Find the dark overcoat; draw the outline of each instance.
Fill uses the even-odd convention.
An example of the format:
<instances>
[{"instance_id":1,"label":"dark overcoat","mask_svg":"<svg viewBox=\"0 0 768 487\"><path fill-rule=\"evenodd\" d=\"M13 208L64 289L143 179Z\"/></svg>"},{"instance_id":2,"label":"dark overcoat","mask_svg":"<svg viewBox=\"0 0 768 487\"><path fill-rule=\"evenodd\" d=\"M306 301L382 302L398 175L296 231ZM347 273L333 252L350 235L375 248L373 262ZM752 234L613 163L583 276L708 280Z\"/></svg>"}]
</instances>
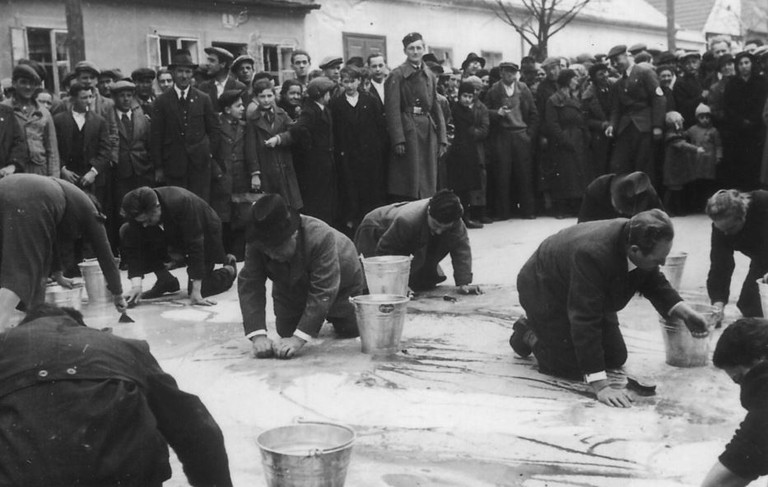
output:
<instances>
[{"instance_id":1,"label":"dark overcoat","mask_svg":"<svg viewBox=\"0 0 768 487\"><path fill-rule=\"evenodd\" d=\"M418 69L407 62L392 70L385 82L385 111L390 144L393 149L399 144L405 144L405 155L399 156L391 150L388 172L388 193L413 199L419 199L432 196L436 191L438 179L438 152L440 144L447 144L447 137L443 113L437 101L436 80L435 75L422 64Z\"/></svg>"},{"instance_id":2,"label":"dark overcoat","mask_svg":"<svg viewBox=\"0 0 768 487\"><path fill-rule=\"evenodd\" d=\"M626 250L628 219L616 219L580 224L565 229L545 239L521 269L517 279L517 287L521 304L530 318L547 331L541 335L553 339L546 347L555 349L574 350L582 374L590 374L606 370L602 340L604 326L609 326L605 316L622 310L637 292L648 298L659 313L666 317L673 306L682 300L657 267L649 272L637 268L630 276Z\"/></svg>"},{"instance_id":3,"label":"dark overcoat","mask_svg":"<svg viewBox=\"0 0 768 487\"><path fill-rule=\"evenodd\" d=\"M199 90L208 95L211 100L213 108L215 113L222 112L218 102L218 93L215 81L213 78L202 82L198 87ZM231 74L229 74L224 86L224 91L233 90L242 91L246 89L246 85L239 81Z\"/></svg>"},{"instance_id":4,"label":"dark overcoat","mask_svg":"<svg viewBox=\"0 0 768 487\"><path fill-rule=\"evenodd\" d=\"M232 194L249 192L251 178L245 164L245 123L240 120L230 120L224 114L220 114L220 140L218 153L215 158L211 194L211 206L219 216L222 222L232 222Z\"/></svg>"},{"instance_id":5,"label":"dark overcoat","mask_svg":"<svg viewBox=\"0 0 768 487\"><path fill-rule=\"evenodd\" d=\"M15 166L15 172L23 172L27 157L27 151L21 126L17 123L15 115L12 108L8 106L0 104L0 168L11 165Z\"/></svg>"},{"instance_id":6,"label":"dark overcoat","mask_svg":"<svg viewBox=\"0 0 768 487\"><path fill-rule=\"evenodd\" d=\"M589 155L589 135L580 101L576 98L558 91L547 101L542 132L549 140L547 155L542 159L541 170L542 185L549 190L553 199L566 199L581 198L590 178Z\"/></svg>"},{"instance_id":7,"label":"dark overcoat","mask_svg":"<svg viewBox=\"0 0 768 487\"><path fill-rule=\"evenodd\" d=\"M746 190L758 189L760 182L762 150L764 145L765 127L762 117L762 110L768 96L768 84L765 78L753 74L747 81L737 75L729 80L725 88L724 97L725 119L722 129L724 148L724 161L719 167L725 187Z\"/></svg>"},{"instance_id":8,"label":"dark overcoat","mask_svg":"<svg viewBox=\"0 0 768 487\"><path fill-rule=\"evenodd\" d=\"M448 179L448 188L458 193L482 189L481 171L485 164L485 148L484 141L488 136L490 124L488 110L482 102L476 101L471 108L463 106L459 103L455 104L452 111L452 116L455 129L453 141L448 151L446 163Z\"/></svg>"}]
</instances>

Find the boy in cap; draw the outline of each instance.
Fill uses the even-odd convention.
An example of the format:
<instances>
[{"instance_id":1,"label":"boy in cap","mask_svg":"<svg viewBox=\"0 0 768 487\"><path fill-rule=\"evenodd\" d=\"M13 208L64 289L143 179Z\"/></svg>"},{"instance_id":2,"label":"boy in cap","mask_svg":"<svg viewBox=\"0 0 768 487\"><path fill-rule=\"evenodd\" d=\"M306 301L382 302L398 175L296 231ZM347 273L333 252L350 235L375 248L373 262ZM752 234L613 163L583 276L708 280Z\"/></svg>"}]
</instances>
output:
<instances>
[{"instance_id":1,"label":"boy in cap","mask_svg":"<svg viewBox=\"0 0 768 487\"><path fill-rule=\"evenodd\" d=\"M213 105L214 112L218 113L221 112L221 108L218 104L219 97L227 90L237 90L241 91L245 90L246 85L234 78L230 71L230 67L234 60L234 56L226 49L218 47L208 47L203 50L207 56L205 69L209 79L200 83L198 89L208 95Z\"/></svg>"},{"instance_id":2,"label":"boy in cap","mask_svg":"<svg viewBox=\"0 0 768 487\"><path fill-rule=\"evenodd\" d=\"M246 53L236 58L232 63L231 70L236 76L238 81L242 83L246 86L250 86L255 72L256 59Z\"/></svg>"},{"instance_id":3,"label":"boy in cap","mask_svg":"<svg viewBox=\"0 0 768 487\"><path fill-rule=\"evenodd\" d=\"M225 254L222 242L221 221L211 207L202 199L185 189L171 186L156 188L142 187L129 192L123 199L121 210L127 222L120 227L121 255L126 263L132 287L127 297L129 304L137 304L143 299L155 299L167 293L179 292L179 281L169 272L168 267L186 263L189 280L188 291L192 305L210 306L217 303L207 297L225 292L232 286L237 273L235 256ZM158 279L152 289L143 293L142 286L143 275L150 272L155 273ZM221 268L214 270L215 264L224 264Z\"/></svg>"},{"instance_id":4,"label":"boy in cap","mask_svg":"<svg viewBox=\"0 0 768 487\"><path fill-rule=\"evenodd\" d=\"M151 116L153 104L155 99L153 83L156 77L156 73L153 69L147 68L140 68L133 71L131 75L132 82L136 85L135 99L138 103L147 117Z\"/></svg>"},{"instance_id":5,"label":"boy in cap","mask_svg":"<svg viewBox=\"0 0 768 487\"><path fill-rule=\"evenodd\" d=\"M438 157L442 156L447 149L447 137L444 116L437 102L437 79L422 61L425 45L421 34L414 32L405 36L402 41L407 61L393 70L385 82L385 110L391 148L387 191L395 200L413 200L432 196L437 191L438 165Z\"/></svg>"},{"instance_id":6,"label":"boy in cap","mask_svg":"<svg viewBox=\"0 0 768 487\"><path fill-rule=\"evenodd\" d=\"M461 294L482 294L478 285L472 285L472 255L466 227L462 219L464 211L459 198L450 190L442 190L429 199L393 204L381 207L366 215L355 235L355 244L359 253L366 257L381 255L398 255L413 256L409 281L410 288L414 291L431 290L446 279L438 263L450 253L452 260L455 284Z\"/></svg>"},{"instance_id":7,"label":"boy in cap","mask_svg":"<svg viewBox=\"0 0 768 487\"><path fill-rule=\"evenodd\" d=\"M60 173L60 163L56 131L51 113L34 99L34 95L41 82L39 75L29 65L20 65L14 68L12 75L12 81L14 89L13 95L1 103L11 109L22 135L23 141L22 153L18 160L22 167L15 168L25 173L59 177ZM12 170L6 165L3 170L8 173Z\"/></svg>"},{"instance_id":8,"label":"boy in cap","mask_svg":"<svg viewBox=\"0 0 768 487\"><path fill-rule=\"evenodd\" d=\"M640 171L622 175L606 174L597 178L588 185L585 191L578 217L578 223L618 218L622 217L629 218L640 212L656 208L664 210L661 202L648 176Z\"/></svg>"},{"instance_id":9,"label":"boy in cap","mask_svg":"<svg viewBox=\"0 0 768 487\"><path fill-rule=\"evenodd\" d=\"M298 184L303 204L303 213L321 220L334 227L338 224L338 171L333 151L334 136L332 115L328 106L331 98L331 93L338 85L327 77L321 76L310 81L307 86L307 96L298 119L289 129L290 136L294 143L294 159Z\"/></svg>"},{"instance_id":10,"label":"boy in cap","mask_svg":"<svg viewBox=\"0 0 768 487\"><path fill-rule=\"evenodd\" d=\"M254 356L258 358L276 357L290 360L312 337L317 336L326 320L330 321L340 337L354 337L358 335L357 319L349 298L362 293L364 282L362 268L354 245L347 237L316 218L300 215L286 204L280 195L267 194L260 197L251 207L247 231L247 246L244 267L238 279L238 293L246 337L252 341ZM271 280L277 333L281 338L277 343L267 337L266 316L266 279Z\"/></svg>"}]
</instances>

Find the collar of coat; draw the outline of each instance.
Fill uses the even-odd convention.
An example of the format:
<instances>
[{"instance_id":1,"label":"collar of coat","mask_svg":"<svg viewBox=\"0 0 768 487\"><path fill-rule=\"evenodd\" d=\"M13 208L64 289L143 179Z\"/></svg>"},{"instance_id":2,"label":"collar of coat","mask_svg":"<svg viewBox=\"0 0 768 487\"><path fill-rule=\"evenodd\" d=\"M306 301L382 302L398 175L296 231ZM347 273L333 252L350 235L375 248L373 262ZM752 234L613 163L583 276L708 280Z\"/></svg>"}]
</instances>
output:
<instances>
[{"instance_id":1,"label":"collar of coat","mask_svg":"<svg viewBox=\"0 0 768 487\"><path fill-rule=\"evenodd\" d=\"M404 78L408 78L417 73L422 73L428 77L430 72L424 69L424 65L423 61L418 69L413 66L410 62L406 61L402 66L402 70Z\"/></svg>"}]
</instances>

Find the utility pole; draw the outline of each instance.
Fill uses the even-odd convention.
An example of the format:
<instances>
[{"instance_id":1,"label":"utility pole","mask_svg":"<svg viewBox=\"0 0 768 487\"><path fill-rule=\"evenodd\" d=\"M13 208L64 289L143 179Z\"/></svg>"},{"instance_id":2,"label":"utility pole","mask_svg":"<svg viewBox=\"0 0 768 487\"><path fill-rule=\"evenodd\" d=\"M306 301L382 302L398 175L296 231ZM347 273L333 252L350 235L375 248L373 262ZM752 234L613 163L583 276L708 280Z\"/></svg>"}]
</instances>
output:
<instances>
[{"instance_id":1,"label":"utility pole","mask_svg":"<svg viewBox=\"0 0 768 487\"><path fill-rule=\"evenodd\" d=\"M675 15L675 0L666 0L667 33L668 50L673 53L676 49L676 38Z\"/></svg>"},{"instance_id":2,"label":"utility pole","mask_svg":"<svg viewBox=\"0 0 768 487\"><path fill-rule=\"evenodd\" d=\"M84 28L82 5L82 0L66 0L65 6L67 30L67 42L69 57L70 69L73 69L75 64L81 61L85 60L85 51Z\"/></svg>"}]
</instances>

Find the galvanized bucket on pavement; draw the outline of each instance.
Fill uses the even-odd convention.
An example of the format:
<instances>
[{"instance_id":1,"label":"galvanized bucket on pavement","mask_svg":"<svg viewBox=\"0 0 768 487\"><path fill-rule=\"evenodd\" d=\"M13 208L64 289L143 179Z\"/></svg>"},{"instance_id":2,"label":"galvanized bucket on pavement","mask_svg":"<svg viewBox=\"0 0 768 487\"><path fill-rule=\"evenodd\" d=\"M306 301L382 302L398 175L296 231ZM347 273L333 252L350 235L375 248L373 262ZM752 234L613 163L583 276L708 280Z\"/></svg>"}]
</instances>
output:
<instances>
[{"instance_id":1,"label":"galvanized bucket on pavement","mask_svg":"<svg viewBox=\"0 0 768 487\"><path fill-rule=\"evenodd\" d=\"M687 257L687 252L676 252L678 253L671 254L667 257L665 265L659 267L660 269L670 283L672 287L678 290L680 289L681 285L684 268Z\"/></svg>"},{"instance_id":2,"label":"galvanized bucket on pavement","mask_svg":"<svg viewBox=\"0 0 768 487\"><path fill-rule=\"evenodd\" d=\"M363 266L368 289L370 294L389 294L406 296L408 293L408 284L412 257L406 256L389 255L387 256L377 256L362 259Z\"/></svg>"},{"instance_id":3,"label":"galvanized bucket on pavement","mask_svg":"<svg viewBox=\"0 0 768 487\"><path fill-rule=\"evenodd\" d=\"M703 338L696 338L690 333L683 320L676 318L660 319L662 334L664 339L667 364L676 367L699 367L707 365L710 358L710 352L711 334ZM700 304L692 304L691 307L705 317L708 329L713 329L716 323L717 310L712 306Z\"/></svg>"},{"instance_id":4,"label":"galvanized bucket on pavement","mask_svg":"<svg viewBox=\"0 0 768 487\"><path fill-rule=\"evenodd\" d=\"M88 298L88 304L99 304L112 303L113 298L111 293L108 289L105 277L100 267L99 262L95 259L87 259L78 265L85 284L85 288Z\"/></svg>"},{"instance_id":5,"label":"galvanized bucket on pavement","mask_svg":"<svg viewBox=\"0 0 768 487\"><path fill-rule=\"evenodd\" d=\"M261 454L266 479L267 487L343 487L351 457L352 449L356 436L355 431L346 426L331 423L311 422L303 422L299 424L280 427L268 430L260 434L257 439Z\"/></svg>"},{"instance_id":6,"label":"galvanized bucket on pavement","mask_svg":"<svg viewBox=\"0 0 768 487\"><path fill-rule=\"evenodd\" d=\"M71 289L63 287L57 284L53 284L46 286L45 295L45 302L60 307L69 307L77 310L81 310L82 304L82 295L83 285L78 283Z\"/></svg>"},{"instance_id":7,"label":"galvanized bucket on pavement","mask_svg":"<svg viewBox=\"0 0 768 487\"><path fill-rule=\"evenodd\" d=\"M380 355L390 355L398 352L407 310L408 297L403 295L379 294L372 294L353 297L349 299L354 305L360 335L362 352L367 354Z\"/></svg>"}]
</instances>

